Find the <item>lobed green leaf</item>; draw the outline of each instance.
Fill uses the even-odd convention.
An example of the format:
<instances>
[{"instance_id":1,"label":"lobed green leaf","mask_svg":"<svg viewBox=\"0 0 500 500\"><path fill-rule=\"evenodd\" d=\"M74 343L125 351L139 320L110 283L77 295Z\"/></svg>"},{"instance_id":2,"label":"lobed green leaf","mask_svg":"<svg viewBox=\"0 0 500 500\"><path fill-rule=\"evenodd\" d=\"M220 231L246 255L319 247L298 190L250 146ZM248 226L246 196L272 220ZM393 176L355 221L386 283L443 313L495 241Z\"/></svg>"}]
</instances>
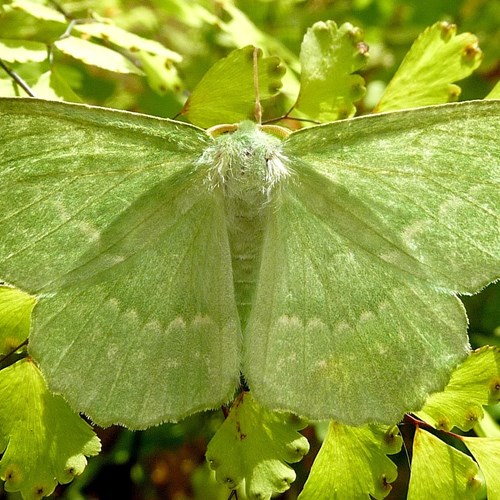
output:
<instances>
[{"instance_id":1,"label":"lobed green leaf","mask_svg":"<svg viewBox=\"0 0 500 500\"><path fill-rule=\"evenodd\" d=\"M472 454L479 465L485 479L488 499L492 500L500 498L500 437L496 438L462 437L462 440Z\"/></svg>"},{"instance_id":2,"label":"lobed green leaf","mask_svg":"<svg viewBox=\"0 0 500 500\"><path fill-rule=\"evenodd\" d=\"M452 373L450 381L444 390L430 395L422 409L418 414L421 418L439 429L448 430L455 426L465 431L469 430L479 421L483 418L484 413L483 406L500 401L500 348L486 346L471 353L469 357Z\"/></svg>"},{"instance_id":3,"label":"lobed green leaf","mask_svg":"<svg viewBox=\"0 0 500 500\"><path fill-rule=\"evenodd\" d=\"M225 58L216 63L205 75L195 88L184 106L182 112L193 124L203 127L208 127L227 122L237 122L254 116L256 97L256 90L254 86L254 53L255 49L252 45L233 51ZM277 94L281 86L281 79L285 70L277 57L262 57L262 52L258 49L258 77L260 100L265 100Z\"/></svg>"},{"instance_id":4,"label":"lobed green leaf","mask_svg":"<svg viewBox=\"0 0 500 500\"><path fill-rule=\"evenodd\" d=\"M445 22L438 22L425 30L414 43L387 87L375 111L389 111L456 101L461 91L459 87L452 83L468 76L478 67L482 59L482 53L478 46L478 42L475 35L468 33L456 35L456 26Z\"/></svg>"},{"instance_id":5,"label":"lobed green leaf","mask_svg":"<svg viewBox=\"0 0 500 500\"><path fill-rule=\"evenodd\" d=\"M216 473L217 480L234 490L244 482L244 489L249 499L262 499L269 498L276 493L281 493L287 490L295 479L295 473L288 464L300 461L310 448L307 439L297 432L305 426L303 422L292 415L269 411L256 403L250 393L242 393L235 401L228 416L208 445L206 455L209 465Z\"/></svg>"},{"instance_id":6,"label":"lobed green leaf","mask_svg":"<svg viewBox=\"0 0 500 500\"><path fill-rule=\"evenodd\" d=\"M433 435L417 427L414 439L410 481L408 493L408 500L449 499L473 500L481 483L478 477L478 467L472 459L460 451L448 445Z\"/></svg>"},{"instance_id":7,"label":"lobed green leaf","mask_svg":"<svg viewBox=\"0 0 500 500\"><path fill-rule=\"evenodd\" d=\"M364 79L359 75L353 74L365 65L368 57L368 47L363 41L362 31L348 23L343 24L339 29L333 21L318 22L308 29L301 46L300 58L301 68L301 79L300 92L295 107L310 118L321 122L332 121L353 116L356 110L353 103L362 98L366 91Z\"/></svg>"},{"instance_id":8,"label":"lobed green leaf","mask_svg":"<svg viewBox=\"0 0 500 500\"><path fill-rule=\"evenodd\" d=\"M27 339L29 335L30 323L30 316L36 302L35 298L15 288L7 286L0 286L0 355L4 355L9 353Z\"/></svg>"},{"instance_id":9,"label":"lobed green leaf","mask_svg":"<svg viewBox=\"0 0 500 500\"><path fill-rule=\"evenodd\" d=\"M352 427L331 421L329 427L327 435L311 469L309 477L299 498L301 500L341 500L345 499L358 500L372 498L381 499L386 497L391 490L390 484L397 478L397 467L386 455L398 453L401 448L402 440L396 427L377 425L366 425L359 427Z\"/></svg>"},{"instance_id":10,"label":"lobed green leaf","mask_svg":"<svg viewBox=\"0 0 500 500\"><path fill-rule=\"evenodd\" d=\"M100 450L100 443L89 425L73 412L62 398L49 393L39 370L30 359L24 359L0 371L0 453L3 453L0 463L0 478L5 481L5 490L11 492L20 491L24 499L36 499L51 494L58 483L68 483L76 476L82 473L87 463L86 457L98 454Z\"/></svg>"},{"instance_id":11,"label":"lobed green leaf","mask_svg":"<svg viewBox=\"0 0 500 500\"><path fill-rule=\"evenodd\" d=\"M55 47L65 54L81 61L87 64L101 68L109 71L118 73L143 75L144 73L124 56L118 52L89 41L81 39L77 37L71 36L59 40L54 43Z\"/></svg>"},{"instance_id":12,"label":"lobed green leaf","mask_svg":"<svg viewBox=\"0 0 500 500\"><path fill-rule=\"evenodd\" d=\"M40 62L47 59L47 46L43 43L34 41L22 40L14 40L0 39L0 59L10 63L17 62L23 63L28 62Z\"/></svg>"},{"instance_id":13,"label":"lobed green leaf","mask_svg":"<svg viewBox=\"0 0 500 500\"><path fill-rule=\"evenodd\" d=\"M272 54L280 58L291 71L287 71L282 80L282 94L285 99L289 96L296 96L299 91L299 83L295 73L300 72L300 64L297 56L283 43L277 38L258 27L248 15L231 2L225 1L220 3L219 17L212 23L220 32L219 37L221 42L224 46L240 48L249 45L253 45L260 48L267 54ZM294 101L289 101L288 108L292 105Z\"/></svg>"}]
</instances>

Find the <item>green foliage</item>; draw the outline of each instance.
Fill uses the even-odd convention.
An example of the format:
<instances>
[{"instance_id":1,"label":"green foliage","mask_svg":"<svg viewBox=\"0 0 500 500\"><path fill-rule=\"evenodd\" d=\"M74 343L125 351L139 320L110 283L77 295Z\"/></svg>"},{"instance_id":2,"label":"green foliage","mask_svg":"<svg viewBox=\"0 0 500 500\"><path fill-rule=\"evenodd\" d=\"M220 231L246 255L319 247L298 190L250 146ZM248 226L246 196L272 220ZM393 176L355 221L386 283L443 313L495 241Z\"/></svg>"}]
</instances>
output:
<instances>
[{"instance_id":1,"label":"green foliage","mask_svg":"<svg viewBox=\"0 0 500 500\"><path fill-rule=\"evenodd\" d=\"M180 92L182 85L175 65L183 60L181 55L165 47L158 42L140 37L118 27L105 20L106 22L96 22L76 25L73 31L98 39L103 43L112 44L119 50L121 49L138 64L146 75L150 87L160 94L164 94L168 91ZM144 74L131 64L127 58L125 61L121 60L125 69L129 69L131 73ZM110 70L112 65L108 63L104 68Z\"/></svg>"},{"instance_id":2,"label":"green foliage","mask_svg":"<svg viewBox=\"0 0 500 500\"><path fill-rule=\"evenodd\" d=\"M353 102L360 100L366 91L363 78L354 72L359 70L366 64L368 47L362 41L362 31L347 23L338 28L332 20L326 23L320 22L313 25L306 33L301 47L300 57L301 69L300 92L295 107L309 118L323 122L354 116L356 110Z\"/></svg>"},{"instance_id":3,"label":"green foliage","mask_svg":"<svg viewBox=\"0 0 500 500\"><path fill-rule=\"evenodd\" d=\"M448 384L443 391L430 395L424 407L418 414L426 423L419 424L426 428L429 422L434 428L448 431L454 427L468 431L475 425L481 424L486 419L482 408L489 403L497 403L500 398L500 352L499 348L485 347L474 352L454 371ZM437 491L444 497L457 498L475 498L474 493L478 487L478 480L476 476L477 465L462 453L420 428L417 423L417 434L414 440L413 449L414 456L409 494L410 498L427 498ZM500 478L497 473L500 456L500 434L495 434L495 424L490 422L489 427L494 430L489 432L489 437L464 437L446 432L441 432L441 437L451 436L463 442L477 462L485 478L488 498L496 498L500 487ZM447 474L426 485L423 477L427 477L431 468L436 466L449 468ZM428 461L428 455L433 455L432 461Z\"/></svg>"},{"instance_id":4,"label":"green foliage","mask_svg":"<svg viewBox=\"0 0 500 500\"><path fill-rule=\"evenodd\" d=\"M40 363L52 389L62 390L75 408L86 410L104 424L116 421L138 428L229 402L238 384L241 357L250 393L241 393L208 447L207 458L216 460L218 479L233 478L239 493L264 498L288 488L295 475L287 464L299 460L307 447L298 422L270 409L288 409L313 417L328 407L327 416L353 422L381 419L395 424L404 411L421 410L405 417L400 429L415 428L409 498L474 498L478 490L477 464L463 453L466 445L483 474L489 499L500 492L497 405L484 414L483 405L498 402L499 350L484 348L466 357L465 315L451 292L474 292L498 276L497 149L498 102L453 105L359 119L291 134L281 145L297 178L279 195L280 203L266 213L266 232L254 229L264 218L253 215L230 230L229 249L247 255L260 244L263 264L258 272L229 261L220 200L202 193L192 158L216 142L236 149L231 158L246 156L251 135L239 135L226 127L214 141L195 127L138 115L31 101L2 101L1 238L10 268L0 276L32 294L0 286L0 353L7 355L0 373L2 446L11 439L0 463L6 487L28 498L43 496L84 469L87 456L98 453L98 443L89 428L60 398L48 392L35 363ZM492 6L428 1L415 8L389 0L325 3L247 1L214 3L158 0L147 6L128 1L67 3L58 11L52 3L15 0L0 6L0 59L27 81L37 97L100 104L170 117L182 111L193 124L205 127L256 117L253 45L260 47L257 73L265 118L296 114L324 122L366 111L388 111L456 100L461 90L453 83L470 75L462 84L464 96L498 98L492 70L499 54ZM367 425L353 427L335 422L331 426L300 498L383 498L397 482L400 439L393 426ZM470 316L475 340L498 342L491 333L498 324L498 295L493 292L480 320ZM483 56L474 37L442 21L423 31L383 93L392 72L417 34L446 11L448 22L460 15L460 29L478 31L485 62L473 75ZM236 316L242 317L243 341L213 324ZM0 75L0 95L24 95L7 73ZM206 469L197 479L197 492L218 494ZM280 142L273 137L258 152L279 172L279 164L266 145ZM29 359L22 348L13 353L26 338L36 298ZM234 305L224 270L232 267L238 282ZM205 301L207 308L190 323L179 317ZM252 314L250 281L255 281L258 315ZM450 432L455 426L486 437L462 437ZM180 296L182 314L168 319L176 300ZM156 336L163 319L169 324L168 335ZM271 127L264 129L283 138L289 132ZM463 359L443 391L450 370ZM298 129L302 124L288 117L285 123ZM181 253L185 261L165 269ZM37 175L30 178L30 162L37 164ZM35 440L20 421L36 429ZM285 295L285 288L309 292ZM333 323L337 337L326 334ZM221 180L211 171L213 186Z\"/></svg>"},{"instance_id":5,"label":"green foliage","mask_svg":"<svg viewBox=\"0 0 500 500\"><path fill-rule=\"evenodd\" d=\"M249 118L255 118L254 68L258 67L258 75L257 79L260 99L264 101L277 94L281 86L281 79L285 70L277 57L262 58L262 52L258 51L254 56L254 46L248 46L241 49L233 51L225 58L216 63L205 75L186 102L182 112L193 124L204 127L208 127L223 123L233 123ZM222 93L221 89L226 89Z\"/></svg>"},{"instance_id":6,"label":"green foliage","mask_svg":"<svg viewBox=\"0 0 500 500\"><path fill-rule=\"evenodd\" d=\"M47 389L44 381L36 365L30 359L24 359L0 371L0 451L3 455L0 461L0 478L6 482L5 487L7 491L20 491L25 499L35 499L51 494L57 483L67 483L82 472L87 462L85 457L99 454L101 444L89 425L76 414L72 412L61 397L52 395Z\"/></svg>"},{"instance_id":7,"label":"green foliage","mask_svg":"<svg viewBox=\"0 0 500 500\"><path fill-rule=\"evenodd\" d=\"M396 427L392 427L376 425L366 425L359 427L349 427L336 422L330 422L326 437L311 470L309 478L299 498L303 500L321 499L340 500L348 498L353 500L364 499L371 497L378 499L386 498L391 489L390 483L397 478L397 466L386 456L400 452L402 441Z\"/></svg>"},{"instance_id":8,"label":"green foliage","mask_svg":"<svg viewBox=\"0 0 500 500\"><path fill-rule=\"evenodd\" d=\"M412 470L408 494L408 500L425 500L431 498L445 498L468 499L473 500L481 483L478 475L478 468L474 461L462 452L447 445L429 432L417 427L413 444Z\"/></svg>"},{"instance_id":9,"label":"green foliage","mask_svg":"<svg viewBox=\"0 0 500 500\"><path fill-rule=\"evenodd\" d=\"M0 355L6 355L26 341L29 335L30 325L30 316L36 301L35 298L28 295L15 288L4 286L0 286Z\"/></svg>"},{"instance_id":10,"label":"green foliage","mask_svg":"<svg viewBox=\"0 0 500 500\"><path fill-rule=\"evenodd\" d=\"M488 496L489 499L493 499L500 498L500 478L498 472L500 469L500 437L494 438L462 437L463 441L477 462L485 478Z\"/></svg>"},{"instance_id":11,"label":"green foliage","mask_svg":"<svg viewBox=\"0 0 500 500\"><path fill-rule=\"evenodd\" d=\"M449 430L455 426L465 431L469 431L484 416L483 405L499 403L500 399L500 379L499 375L500 359L500 352L498 348L486 347L472 353L452 374L450 381L443 392L433 394L427 399L426 403L418 415L438 429Z\"/></svg>"},{"instance_id":12,"label":"green foliage","mask_svg":"<svg viewBox=\"0 0 500 500\"><path fill-rule=\"evenodd\" d=\"M89 65L108 70L116 73L133 74L141 75L144 73L128 60L128 59L117 52L89 41L72 36L60 39L54 43L54 47L65 54L81 61Z\"/></svg>"},{"instance_id":13,"label":"green foliage","mask_svg":"<svg viewBox=\"0 0 500 500\"><path fill-rule=\"evenodd\" d=\"M0 40L0 52L4 61L11 62L18 62L22 63L29 62L40 62L46 59L47 53L46 45L40 42L23 41L15 40L4 40Z\"/></svg>"},{"instance_id":14,"label":"green foliage","mask_svg":"<svg viewBox=\"0 0 500 500\"><path fill-rule=\"evenodd\" d=\"M209 465L216 473L217 480L233 490L241 486L249 499L258 499L267 498L276 493L281 493L287 490L295 479L295 472L287 464L300 461L309 450L308 440L296 431L305 427L305 423L293 416L270 411L258 405L253 399L250 393L242 393L234 402L228 416L208 445L206 455Z\"/></svg>"},{"instance_id":15,"label":"green foliage","mask_svg":"<svg viewBox=\"0 0 500 500\"><path fill-rule=\"evenodd\" d=\"M471 74L479 65L482 59L482 53L478 46L477 38L469 32L456 36L456 26L442 22L435 24L420 35L413 45L386 89L376 109L378 111L387 111L449 102L457 100L460 93L460 88L451 82L462 79Z\"/></svg>"}]
</instances>

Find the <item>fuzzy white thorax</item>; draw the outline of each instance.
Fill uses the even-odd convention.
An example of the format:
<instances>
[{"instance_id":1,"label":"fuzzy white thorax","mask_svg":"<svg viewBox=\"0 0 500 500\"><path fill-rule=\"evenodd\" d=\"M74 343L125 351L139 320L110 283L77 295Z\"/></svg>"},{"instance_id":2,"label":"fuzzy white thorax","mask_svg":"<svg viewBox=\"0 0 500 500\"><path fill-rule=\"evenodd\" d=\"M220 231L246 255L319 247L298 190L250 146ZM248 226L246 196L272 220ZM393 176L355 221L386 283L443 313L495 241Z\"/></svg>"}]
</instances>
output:
<instances>
[{"instance_id":1,"label":"fuzzy white thorax","mask_svg":"<svg viewBox=\"0 0 500 500\"><path fill-rule=\"evenodd\" d=\"M208 167L207 183L211 189L222 187L227 197L243 200L252 203L266 203L270 201L272 194L291 173L286 165L288 160L281 151L282 139L262 131L260 126L248 121L242 122L234 132L215 136L213 144L206 149L198 162Z\"/></svg>"}]
</instances>

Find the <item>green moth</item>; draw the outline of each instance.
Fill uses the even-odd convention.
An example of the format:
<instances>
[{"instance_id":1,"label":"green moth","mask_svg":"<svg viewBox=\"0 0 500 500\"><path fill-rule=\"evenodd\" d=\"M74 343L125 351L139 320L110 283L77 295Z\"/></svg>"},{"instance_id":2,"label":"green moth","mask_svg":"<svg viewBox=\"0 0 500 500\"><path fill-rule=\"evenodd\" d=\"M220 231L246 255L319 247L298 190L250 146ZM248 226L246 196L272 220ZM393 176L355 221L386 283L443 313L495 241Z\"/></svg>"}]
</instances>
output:
<instances>
[{"instance_id":1,"label":"green moth","mask_svg":"<svg viewBox=\"0 0 500 500\"><path fill-rule=\"evenodd\" d=\"M29 348L52 389L103 426L117 422L136 429L218 406L234 397L242 373L255 399L270 409L290 411L312 419L336 419L353 425L369 421L396 422L405 411L419 409L428 393L443 387L453 367L468 354L467 318L456 293L474 293L500 276L500 178L498 133L500 117L500 101L464 102L362 117L308 128L289 134L249 122L208 131L184 123L115 110L32 99L0 98L0 279L37 297Z\"/></svg>"}]
</instances>

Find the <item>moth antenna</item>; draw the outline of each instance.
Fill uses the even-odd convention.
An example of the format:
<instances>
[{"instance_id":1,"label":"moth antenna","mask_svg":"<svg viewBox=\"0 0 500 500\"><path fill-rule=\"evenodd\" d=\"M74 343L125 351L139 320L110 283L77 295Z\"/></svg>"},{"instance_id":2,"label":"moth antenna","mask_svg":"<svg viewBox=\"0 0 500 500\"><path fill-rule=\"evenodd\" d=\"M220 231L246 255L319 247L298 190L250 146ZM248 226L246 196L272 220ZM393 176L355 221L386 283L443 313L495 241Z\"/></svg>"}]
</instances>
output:
<instances>
[{"instance_id":1,"label":"moth antenna","mask_svg":"<svg viewBox=\"0 0 500 500\"><path fill-rule=\"evenodd\" d=\"M4 62L0 59L0 66L30 97L36 97L29 85L25 82L19 74L13 70L7 67Z\"/></svg>"},{"instance_id":2,"label":"moth antenna","mask_svg":"<svg viewBox=\"0 0 500 500\"><path fill-rule=\"evenodd\" d=\"M253 52L253 78L255 97L255 103L254 114L256 122L260 125L262 122L262 107L260 101L259 85L258 68L259 49L256 47L254 47Z\"/></svg>"}]
</instances>

